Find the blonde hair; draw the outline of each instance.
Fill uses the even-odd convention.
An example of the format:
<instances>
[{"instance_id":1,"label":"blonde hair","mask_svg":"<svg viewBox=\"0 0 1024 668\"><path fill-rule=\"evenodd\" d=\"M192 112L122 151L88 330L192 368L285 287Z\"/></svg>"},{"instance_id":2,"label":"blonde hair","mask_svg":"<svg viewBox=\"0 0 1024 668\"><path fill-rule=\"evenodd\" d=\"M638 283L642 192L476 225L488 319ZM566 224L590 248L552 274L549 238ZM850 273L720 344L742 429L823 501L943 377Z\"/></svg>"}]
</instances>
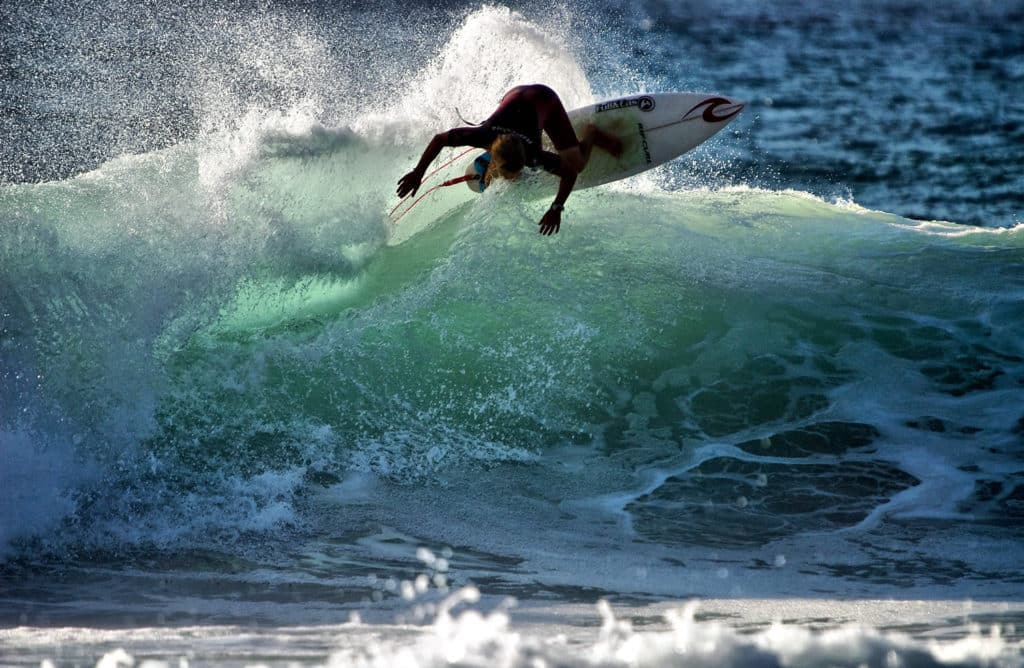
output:
<instances>
[{"instance_id":1,"label":"blonde hair","mask_svg":"<svg viewBox=\"0 0 1024 668\"><path fill-rule=\"evenodd\" d=\"M525 165L526 161L526 151L522 140L517 136L510 134L501 134L491 143L490 150L491 158L485 178L485 184L489 184L492 179L496 176L504 178L515 178Z\"/></svg>"}]
</instances>

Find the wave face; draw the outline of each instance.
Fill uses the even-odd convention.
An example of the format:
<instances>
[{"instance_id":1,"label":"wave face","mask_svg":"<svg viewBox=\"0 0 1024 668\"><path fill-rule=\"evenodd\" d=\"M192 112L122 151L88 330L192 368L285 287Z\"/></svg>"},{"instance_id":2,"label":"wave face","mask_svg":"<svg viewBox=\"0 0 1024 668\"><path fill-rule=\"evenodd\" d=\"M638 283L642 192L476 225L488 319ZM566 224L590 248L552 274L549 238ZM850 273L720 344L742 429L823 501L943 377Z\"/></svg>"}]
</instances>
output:
<instances>
[{"instance_id":1,"label":"wave face","mask_svg":"<svg viewBox=\"0 0 1024 668\"><path fill-rule=\"evenodd\" d=\"M424 18L441 36L425 33L382 83L372 74L332 67L360 45L356 12L344 47L322 37L317 15L263 14L231 29L200 57L189 127L149 137L155 146L117 157L47 182L10 182L0 188L0 448L3 452L0 546L7 568L168 559L168 569L217 571L240 554L305 577L319 577L295 546L336 557L334 576L356 579L375 602L393 590L358 579L396 567L387 546L463 545L465 579L527 596L539 580L555 592L776 593L776 587L876 596L903 582L981 597L1017 590L1024 494L1021 460L1024 426L1024 226L915 220L861 206L834 193L778 186L772 160L750 150L775 107L766 106L686 159L632 181L573 194L557 238L540 238L536 224L547 205L509 186L458 202L424 203L397 227L388 221L395 181L412 165L434 128L458 124L457 113L481 118L510 84L546 80L572 107L639 87L649 68L668 80L669 56L646 66L625 46L637 34L673 29L672 14L640 9L620 36L563 8L530 18L505 8L476 7ZM464 68L464 56L482 42L509 68ZM804 563L806 577L758 581L758 571L788 564ZM248 73L249 90L224 88L230 67ZM245 53L243 27L271 41ZM750 80L712 86L744 98ZM682 74L669 87L690 87Z\"/></svg>"},{"instance_id":2,"label":"wave face","mask_svg":"<svg viewBox=\"0 0 1024 668\"><path fill-rule=\"evenodd\" d=\"M51 476L39 458L59 457L73 508L79 525L122 523L130 512L159 515L154 536L136 527L127 540L159 540L166 525L189 531L257 522L269 501L247 483L272 471L291 481L290 495L319 479L358 470L416 482L483 461L542 461L546 449L572 444L599 457L628 457L638 467L727 443L731 448L629 503L639 531L663 540L732 545L759 543L788 532L853 526L901 493L928 484L930 475L963 477L962 494L922 500L920 512L1019 518L1007 460L995 454L992 469L978 466L980 452L1010 455L1020 422L1022 279L1024 230L915 222L799 193L740 188L667 192L642 187L576 193L567 226L553 243L538 243L535 222L544 207L509 190L466 202L397 245L388 245L385 184L405 165L363 138L318 133L268 140L214 203L197 178L194 146L123 160L67 182L8 187L2 199L7 232L3 252L7 368L5 433L30 475ZM209 493L224 501L223 516L191 516ZM742 497L751 504L703 516L693 510ZM846 490L842 504L823 492L836 483ZM120 493L97 500L94 485ZM793 490L808 490L810 497L794 503Z\"/></svg>"}]
</instances>

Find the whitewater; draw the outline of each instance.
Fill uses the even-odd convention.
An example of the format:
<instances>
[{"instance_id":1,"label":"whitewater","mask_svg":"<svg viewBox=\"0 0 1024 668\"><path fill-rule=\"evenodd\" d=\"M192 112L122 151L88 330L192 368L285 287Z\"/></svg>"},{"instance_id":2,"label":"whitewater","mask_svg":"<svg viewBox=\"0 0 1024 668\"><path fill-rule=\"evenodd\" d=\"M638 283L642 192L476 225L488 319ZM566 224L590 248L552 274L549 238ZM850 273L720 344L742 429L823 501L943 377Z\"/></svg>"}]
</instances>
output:
<instances>
[{"instance_id":1,"label":"whitewater","mask_svg":"<svg viewBox=\"0 0 1024 668\"><path fill-rule=\"evenodd\" d=\"M1023 8L914 3L830 10L794 1L770 6L746 1L713 16L708 5L447 6L366 8L274 3L232 11L199 2L158 10L91 1L81 11L10 9L3 42L13 68L4 74L6 152L0 189L0 665L667 666L1024 666L1024 266L1021 178L1009 165L1024 141L1024 103L1012 92L939 123L933 86L970 64L972 91L1019 90L1024 61L1011 29ZM433 132L486 116L507 88L530 81L550 84L570 109L622 94L686 89L733 95L749 104L734 124L682 160L622 182L572 194L555 238L536 233L547 203L528 183L495 185L477 198L440 191L393 224L395 181L413 166ZM897 25L914 37L885 67L876 58ZM905 105L850 103L842 90L906 98ZM922 63L949 37L963 38L964 50ZM906 118L874 137L896 107ZM769 80L771 67L790 68L790 80ZM127 12L119 24L104 20L111 7Z\"/></svg>"}]
</instances>

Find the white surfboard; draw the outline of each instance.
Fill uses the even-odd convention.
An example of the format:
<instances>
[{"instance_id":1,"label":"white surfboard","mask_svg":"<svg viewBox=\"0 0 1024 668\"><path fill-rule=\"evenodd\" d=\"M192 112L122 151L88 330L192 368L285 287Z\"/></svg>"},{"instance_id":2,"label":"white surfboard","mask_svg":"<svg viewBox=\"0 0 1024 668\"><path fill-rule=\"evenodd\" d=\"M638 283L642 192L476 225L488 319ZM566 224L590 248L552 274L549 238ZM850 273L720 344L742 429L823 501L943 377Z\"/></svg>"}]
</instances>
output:
<instances>
[{"instance_id":1,"label":"white surfboard","mask_svg":"<svg viewBox=\"0 0 1024 668\"><path fill-rule=\"evenodd\" d=\"M694 148L721 130L743 110L744 103L721 96L695 93L662 93L639 95L609 100L567 112L578 136L582 136L587 125L591 124L623 140L623 152L617 159L599 148L594 148L589 162L577 179L575 189L592 187L629 177L667 162ZM483 152L479 152L468 159L464 173L470 175L479 172L481 163L473 164ZM472 192L481 192L479 181L466 181ZM545 150L554 150L549 144Z\"/></svg>"}]
</instances>

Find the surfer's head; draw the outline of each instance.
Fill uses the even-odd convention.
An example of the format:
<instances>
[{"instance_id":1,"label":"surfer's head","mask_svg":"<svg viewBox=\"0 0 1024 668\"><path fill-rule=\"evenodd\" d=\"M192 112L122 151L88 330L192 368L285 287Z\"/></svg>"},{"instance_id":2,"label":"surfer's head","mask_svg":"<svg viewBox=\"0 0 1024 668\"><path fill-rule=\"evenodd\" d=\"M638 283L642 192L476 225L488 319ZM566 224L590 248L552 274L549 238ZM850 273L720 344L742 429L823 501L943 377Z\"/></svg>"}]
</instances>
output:
<instances>
[{"instance_id":1,"label":"surfer's head","mask_svg":"<svg viewBox=\"0 0 1024 668\"><path fill-rule=\"evenodd\" d=\"M491 158L487 176L487 181L496 176L502 178L513 180L518 177L526 162L526 151L522 140L517 136L510 134L501 134L493 141L490 147Z\"/></svg>"}]
</instances>

